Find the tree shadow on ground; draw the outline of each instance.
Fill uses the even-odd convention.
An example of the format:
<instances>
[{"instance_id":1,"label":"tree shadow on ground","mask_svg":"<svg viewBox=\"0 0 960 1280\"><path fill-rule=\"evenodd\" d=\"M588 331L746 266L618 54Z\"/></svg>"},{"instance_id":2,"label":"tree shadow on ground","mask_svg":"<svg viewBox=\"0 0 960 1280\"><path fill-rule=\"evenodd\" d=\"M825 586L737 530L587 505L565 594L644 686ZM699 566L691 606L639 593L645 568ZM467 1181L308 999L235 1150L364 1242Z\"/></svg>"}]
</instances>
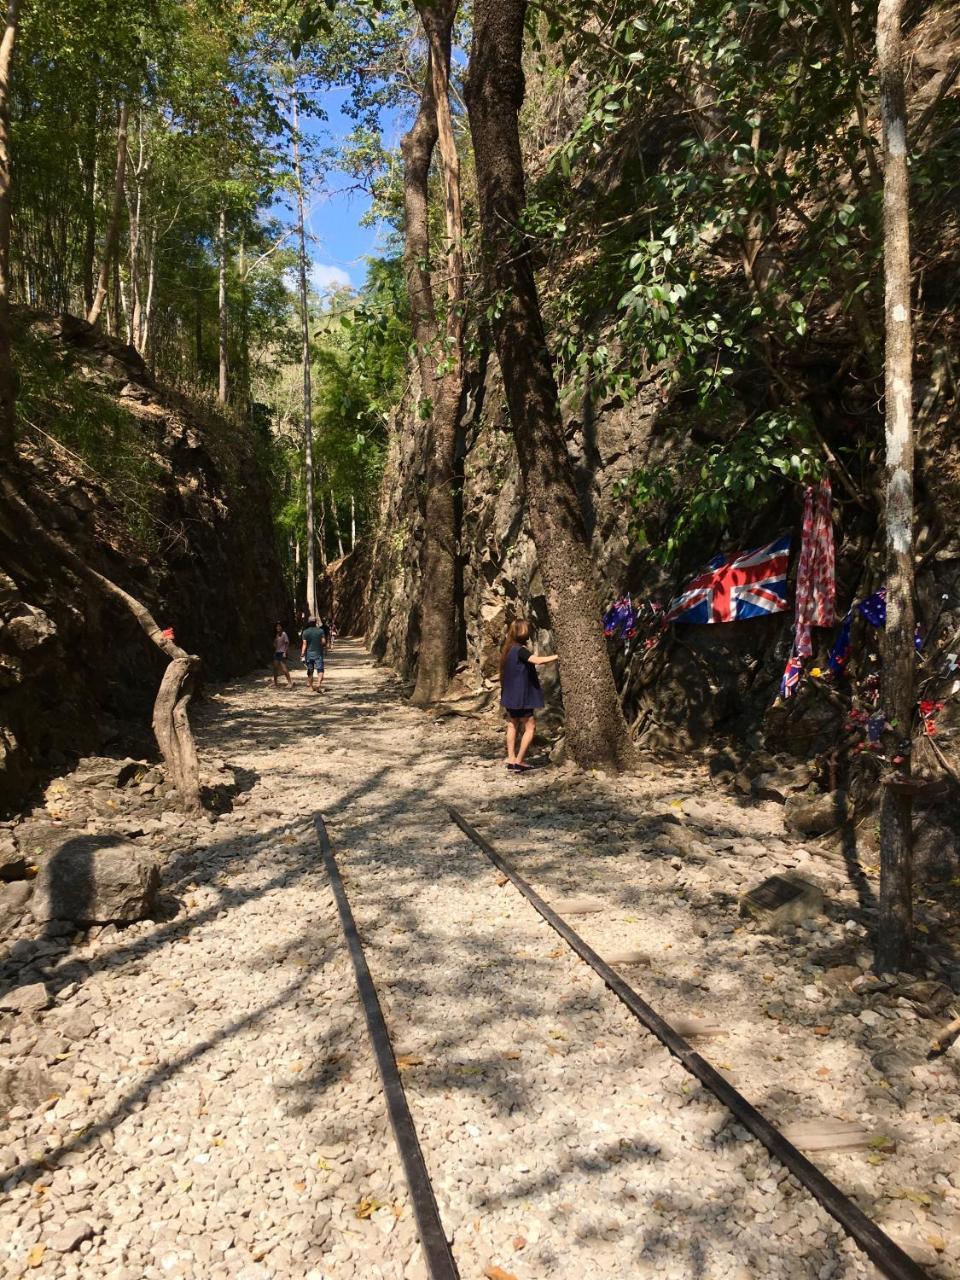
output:
<instances>
[{"instance_id":1,"label":"tree shadow on ground","mask_svg":"<svg viewBox=\"0 0 960 1280\"><path fill-rule=\"evenodd\" d=\"M255 713L227 710L203 730L203 748L223 754L239 731L273 752L278 770L292 740L298 752L313 751L309 787L326 817L396 1047L424 1058L404 1074L416 1121L423 1126L428 1163L451 1095L472 1098L485 1126L535 1120L542 1102L544 1066L574 1073L564 1114L572 1138L589 1116L590 1081L607 1070L604 1046L561 1038L589 1012L619 1025L626 1016L606 992L582 985L582 968L511 888L499 891L489 862L450 825L443 802L454 799L444 738L411 760L411 714L377 691L354 691L344 682L343 703L282 704ZM471 803L483 802L494 842L506 849L549 900L557 889L601 889L610 912L626 911L651 896L663 917L683 940L691 911L666 884L642 891L629 878L629 861L593 839L601 816L634 825L636 859L652 870L664 867L668 855L643 843L675 824L640 798L612 797L603 783L576 788L576 856L571 856L565 815L557 812L548 774L541 790L495 790L480 779ZM182 849L167 866L166 887L179 895L195 884L215 893L214 901L90 957L69 956L48 968L52 989L142 961L280 887L296 902L297 887L319 862L309 811L271 822L270 774L265 771L247 796L258 827L254 849L246 832L217 832L198 849ZM758 1228L743 1239L736 1235L738 1180L727 1184L719 1218L689 1173L683 1206L666 1158L655 1152L633 1116L621 1115L622 1134L563 1149L548 1147L549 1169L476 1194L523 1200L568 1188L575 1200L582 1175L664 1165L660 1197L669 1211L654 1220L647 1187L640 1199L627 1184L617 1193L620 1212L629 1215L636 1258L674 1258L681 1247L670 1220L699 1227L703 1241L732 1254L749 1247L757 1275L773 1271L782 1247ZM117 1125L157 1087L225 1040L258 1024L269 1010L297 997L305 978L298 978L274 999L154 1068L86 1132L45 1152L44 1161L18 1169L17 1179L34 1179L65 1152L80 1150ZM685 1077L648 1035L632 1023L614 1064L621 1080ZM292 1106L309 1110L352 1066L335 1043L290 1089ZM792 1057L802 1072L815 1068L807 1046L760 1021L744 1031L736 1052L746 1059L769 1045L774 1030L782 1037L780 1060ZM718 979L749 991L757 963L725 941L709 958ZM359 748L377 738L376 766L353 776L349 757L330 754L322 735L345 725ZM279 947L262 938L251 968L293 961L297 947L316 948L317 936L308 928L293 942ZM645 974L641 988L654 1005L673 992L690 1000L666 959L663 972ZM244 871L249 858L269 849L277 860L250 883L232 885L229 878ZM872 1049L867 1040L846 1046L849 1066L866 1077ZM773 1101L776 1077L753 1100L776 1121L782 1105ZM459 906L455 921L445 928L432 906L440 897ZM474 921L500 893L504 920ZM303 715L312 715L316 744L303 740ZM557 998L558 967L571 985ZM343 1026L360 1017L344 1005Z\"/></svg>"}]
</instances>

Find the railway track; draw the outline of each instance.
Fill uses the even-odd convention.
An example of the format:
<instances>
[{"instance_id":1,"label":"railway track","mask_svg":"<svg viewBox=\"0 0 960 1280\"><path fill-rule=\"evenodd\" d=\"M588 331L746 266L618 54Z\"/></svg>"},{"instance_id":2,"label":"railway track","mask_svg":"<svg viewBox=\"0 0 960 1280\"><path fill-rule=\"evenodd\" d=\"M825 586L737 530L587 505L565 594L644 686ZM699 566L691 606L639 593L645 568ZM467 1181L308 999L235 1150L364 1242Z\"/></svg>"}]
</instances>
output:
<instances>
[{"instance_id":1,"label":"railway track","mask_svg":"<svg viewBox=\"0 0 960 1280\"><path fill-rule=\"evenodd\" d=\"M679 1032L642 998L533 888L502 853L457 810L450 807L448 816L564 941L588 965L631 1013L730 1114L779 1162L845 1231L882 1275L892 1280L928 1280L928 1274L905 1252L710 1063L692 1048ZM426 1267L432 1280L451 1280L459 1276L406 1098L385 1021L323 819L318 815L315 821L325 864L335 897L383 1087L387 1108L408 1185Z\"/></svg>"}]
</instances>

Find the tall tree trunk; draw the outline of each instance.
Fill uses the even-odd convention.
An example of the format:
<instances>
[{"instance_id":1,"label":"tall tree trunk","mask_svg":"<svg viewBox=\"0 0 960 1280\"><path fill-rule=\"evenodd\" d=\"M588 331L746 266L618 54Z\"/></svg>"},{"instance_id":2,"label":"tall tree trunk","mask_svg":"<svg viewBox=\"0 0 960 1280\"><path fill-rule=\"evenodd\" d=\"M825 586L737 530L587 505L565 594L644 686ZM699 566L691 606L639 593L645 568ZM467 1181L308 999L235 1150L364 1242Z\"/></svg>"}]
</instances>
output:
<instances>
[{"instance_id":1,"label":"tall tree trunk","mask_svg":"<svg viewBox=\"0 0 960 1280\"><path fill-rule=\"evenodd\" d=\"M218 233L218 304L219 364L218 399L221 404L226 404L228 396L227 340L228 336L227 313L227 258L226 235L226 216L225 207L221 205L219 216Z\"/></svg>"},{"instance_id":2,"label":"tall tree trunk","mask_svg":"<svg viewBox=\"0 0 960 1280\"><path fill-rule=\"evenodd\" d=\"M97 323L107 296L110 280L110 274L116 253L119 237L119 227L125 186L129 108L125 101L121 106L117 140L117 156L112 204L105 237L99 277L92 305L86 317L91 326Z\"/></svg>"},{"instance_id":3,"label":"tall tree trunk","mask_svg":"<svg viewBox=\"0 0 960 1280\"><path fill-rule=\"evenodd\" d=\"M147 288L144 308L139 350L142 357L149 363L149 349L155 284L156 246L157 234L154 227L150 232L148 253Z\"/></svg>"},{"instance_id":4,"label":"tall tree trunk","mask_svg":"<svg viewBox=\"0 0 960 1280\"><path fill-rule=\"evenodd\" d=\"M10 293L11 171L10 118L10 99L12 64L19 18L19 0L8 0L5 26L0 43L0 459L8 462L14 456L16 384L12 360L9 299Z\"/></svg>"},{"instance_id":5,"label":"tall tree trunk","mask_svg":"<svg viewBox=\"0 0 960 1280\"><path fill-rule=\"evenodd\" d=\"M355 495L351 490L350 499L350 548L351 552L355 550L356 542L356 518Z\"/></svg>"},{"instance_id":6,"label":"tall tree trunk","mask_svg":"<svg viewBox=\"0 0 960 1280\"><path fill-rule=\"evenodd\" d=\"M633 765L636 754L621 710L600 623L601 611L593 562L560 419L557 389L542 319L530 252L520 230L525 201L525 184L517 118L523 99L522 46L526 0L476 0L467 99L474 148L487 292L501 300L493 329L525 488L527 510L559 657L567 740L572 757L582 766L622 768Z\"/></svg>"},{"instance_id":7,"label":"tall tree trunk","mask_svg":"<svg viewBox=\"0 0 960 1280\"><path fill-rule=\"evenodd\" d=\"M326 550L327 546L326 523L326 507L322 489L318 492L319 510L319 520L317 536L317 544L320 563L321 567L325 569L327 564L327 557Z\"/></svg>"},{"instance_id":8,"label":"tall tree trunk","mask_svg":"<svg viewBox=\"0 0 960 1280\"><path fill-rule=\"evenodd\" d=\"M456 576L457 530L454 484L456 434L463 375L463 226L460 190L460 173L449 100L451 33L458 0L441 0L436 6L422 1L416 5L428 39L429 53L420 111L412 129L403 141L406 237L404 257L420 365L422 392L431 405L427 424L423 572L419 657L412 703L423 706L437 701L445 694L456 659ZM447 305L443 336L438 321L430 277L428 182L431 157L439 142L446 226Z\"/></svg>"},{"instance_id":9,"label":"tall tree trunk","mask_svg":"<svg viewBox=\"0 0 960 1280\"><path fill-rule=\"evenodd\" d=\"M130 215L129 264L131 299L131 313L129 325L132 345L140 351L140 335L142 323L142 302L140 277L142 193L138 187L135 200L128 208Z\"/></svg>"},{"instance_id":10,"label":"tall tree trunk","mask_svg":"<svg viewBox=\"0 0 960 1280\"><path fill-rule=\"evenodd\" d=\"M120 271L119 256L115 265L115 289L119 302L116 309L118 319L114 326L115 332L118 337L120 332L119 317L122 314L126 332L126 340L129 345L133 345L133 335L130 310Z\"/></svg>"},{"instance_id":11,"label":"tall tree trunk","mask_svg":"<svg viewBox=\"0 0 960 1280\"><path fill-rule=\"evenodd\" d=\"M239 299L239 332L238 336L239 356L239 395L244 421L249 421L251 404L249 342L249 330L247 288L247 277L245 235L241 232L238 255Z\"/></svg>"},{"instance_id":12,"label":"tall tree trunk","mask_svg":"<svg viewBox=\"0 0 960 1280\"><path fill-rule=\"evenodd\" d=\"M342 559L345 553L337 511L336 500L332 488L329 491L330 514L333 532L338 551L338 558Z\"/></svg>"},{"instance_id":13,"label":"tall tree trunk","mask_svg":"<svg viewBox=\"0 0 960 1280\"><path fill-rule=\"evenodd\" d=\"M902 759L893 776L909 777L911 770L911 735L915 707L914 670L914 555L911 286L907 130L902 41L903 0L880 0L877 22L877 44L884 159L883 187L885 302L886 534L887 582L886 621L883 642L883 707L894 728L895 752ZM908 966L912 942L912 802L910 796L888 785L883 787L880 812L880 906L877 959L880 970L894 972Z\"/></svg>"},{"instance_id":14,"label":"tall tree trunk","mask_svg":"<svg viewBox=\"0 0 960 1280\"><path fill-rule=\"evenodd\" d=\"M292 97L292 148L297 201L299 287L302 336L303 388L303 423L306 481L306 586L307 608L311 617L317 617L316 544L314 509L314 486L311 360L310 346L304 201L299 142L299 120L296 85Z\"/></svg>"},{"instance_id":15,"label":"tall tree trunk","mask_svg":"<svg viewBox=\"0 0 960 1280\"><path fill-rule=\"evenodd\" d=\"M93 307L96 246L96 199L98 168L97 151L97 123L98 109L96 99L92 105L89 127L88 152L83 162L84 216L84 234L81 261L81 293L84 306L84 314L88 314Z\"/></svg>"},{"instance_id":16,"label":"tall tree trunk","mask_svg":"<svg viewBox=\"0 0 960 1280\"><path fill-rule=\"evenodd\" d=\"M130 319L129 325L131 343L142 355L143 298L142 275L142 237L144 194L144 184L147 168L142 110L138 115L137 127L138 149L137 160L133 170L133 198L127 197L129 228Z\"/></svg>"},{"instance_id":17,"label":"tall tree trunk","mask_svg":"<svg viewBox=\"0 0 960 1280\"><path fill-rule=\"evenodd\" d=\"M198 287L195 297L194 326L194 349L196 374L198 381L203 361L203 328L202 305L202 293Z\"/></svg>"},{"instance_id":18,"label":"tall tree trunk","mask_svg":"<svg viewBox=\"0 0 960 1280\"><path fill-rule=\"evenodd\" d=\"M121 322L125 312L125 305L122 295L119 265L119 260L115 256L112 273L112 284L110 305L106 309L106 325L107 331L111 336L119 337L121 333Z\"/></svg>"}]
</instances>

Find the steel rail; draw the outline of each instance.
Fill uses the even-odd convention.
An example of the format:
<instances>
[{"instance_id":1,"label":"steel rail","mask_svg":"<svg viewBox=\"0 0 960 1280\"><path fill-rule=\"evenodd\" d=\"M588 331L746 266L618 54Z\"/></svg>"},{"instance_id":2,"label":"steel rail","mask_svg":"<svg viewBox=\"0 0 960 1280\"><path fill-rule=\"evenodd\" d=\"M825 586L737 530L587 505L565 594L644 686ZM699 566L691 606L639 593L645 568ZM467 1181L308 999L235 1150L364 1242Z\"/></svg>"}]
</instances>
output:
<instances>
[{"instance_id":1,"label":"steel rail","mask_svg":"<svg viewBox=\"0 0 960 1280\"><path fill-rule=\"evenodd\" d=\"M854 1240L885 1277L895 1280L930 1280L926 1272L814 1164L810 1161L701 1055L588 945L537 893L492 844L481 835L454 807L448 807L449 816L504 876L508 878L555 931L601 977L607 986L655 1037L694 1075L779 1162L785 1166Z\"/></svg>"},{"instance_id":2,"label":"steel rail","mask_svg":"<svg viewBox=\"0 0 960 1280\"><path fill-rule=\"evenodd\" d=\"M354 918L322 815L316 814L314 820L327 873L335 899L353 966L357 986L383 1088L389 1118L409 1189L423 1254L431 1280L460 1280L459 1272L443 1228L438 1207L400 1075L375 985L367 963Z\"/></svg>"}]
</instances>

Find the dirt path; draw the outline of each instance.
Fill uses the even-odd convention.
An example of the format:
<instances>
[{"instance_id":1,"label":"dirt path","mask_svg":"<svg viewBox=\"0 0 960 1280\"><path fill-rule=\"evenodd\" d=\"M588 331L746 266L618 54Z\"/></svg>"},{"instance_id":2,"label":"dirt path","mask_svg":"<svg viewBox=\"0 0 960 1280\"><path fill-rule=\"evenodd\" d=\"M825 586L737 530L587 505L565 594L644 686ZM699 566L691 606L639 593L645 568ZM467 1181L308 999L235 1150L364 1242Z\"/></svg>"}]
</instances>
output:
<instances>
[{"instance_id":1,"label":"dirt path","mask_svg":"<svg viewBox=\"0 0 960 1280\"><path fill-rule=\"evenodd\" d=\"M210 699L197 718L203 761L225 763L239 790L216 824L178 822L153 840L166 855L165 882L181 906L169 920L99 934L54 963L55 1006L42 1017L42 1034L59 1035L71 1018L90 1024L56 1059L60 1098L37 1109L15 1108L0 1135L0 1167L19 1166L0 1203L0 1268L8 1274L141 1280L170 1276L363 1280L422 1276L410 1211L310 818L324 812L403 1068L410 1103L464 1280L495 1266L521 1280L606 1277L841 1277L871 1272L835 1226L635 1022L446 818L447 802L474 817L560 910L588 892L599 909L575 916L575 925L668 1015L700 1019L725 1035L697 1042L774 1120L856 1120L884 1142L818 1159L835 1179L942 1276L958 1275L960 1197L957 1063L923 1063L924 1029L908 1011L852 995L828 975L867 964L852 891L834 877L830 920L780 939L743 927L736 914L737 888L780 867L814 865L805 850L774 836L774 813L718 797L698 773L657 769L623 784L552 768L519 779L504 772L495 721L434 720L403 705L398 684L348 642L333 651L327 694L277 691L263 678L234 683Z\"/></svg>"}]
</instances>

